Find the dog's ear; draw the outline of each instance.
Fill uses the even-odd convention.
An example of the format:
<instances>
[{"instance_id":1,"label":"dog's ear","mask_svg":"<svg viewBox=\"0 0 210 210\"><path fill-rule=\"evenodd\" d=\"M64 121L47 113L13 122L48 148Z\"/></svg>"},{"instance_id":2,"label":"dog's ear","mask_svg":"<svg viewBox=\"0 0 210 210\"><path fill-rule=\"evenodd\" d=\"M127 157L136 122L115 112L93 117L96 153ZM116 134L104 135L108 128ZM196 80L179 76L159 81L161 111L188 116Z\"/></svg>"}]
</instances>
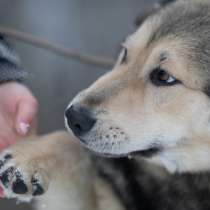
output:
<instances>
[{"instance_id":1,"label":"dog's ear","mask_svg":"<svg viewBox=\"0 0 210 210\"><path fill-rule=\"evenodd\" d=\"M176 1L177 0L161 0L152 5L152 7L148 10L142 13L136 18L135 22L135 26L137 27L141 25L144 21L146 18L155 13L160 9L163 8Z\"/></svg>"}]
</instances>

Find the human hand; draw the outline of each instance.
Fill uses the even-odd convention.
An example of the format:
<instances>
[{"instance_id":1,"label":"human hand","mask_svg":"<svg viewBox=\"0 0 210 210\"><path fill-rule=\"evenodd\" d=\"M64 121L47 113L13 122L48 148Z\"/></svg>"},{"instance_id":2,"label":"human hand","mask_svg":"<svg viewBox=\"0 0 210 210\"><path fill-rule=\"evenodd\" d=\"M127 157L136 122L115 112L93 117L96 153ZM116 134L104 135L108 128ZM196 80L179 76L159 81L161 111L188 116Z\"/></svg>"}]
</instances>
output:
<instances>
[{"instance_id":1,"label":"human hand","mask_svg":"<svg viewBox=\"0 0 210 210\"><path fill-rule=\"evenodd\" d=\"M35 98L29 90L24 86L18 83L12 82L0 85L0 151L6 148L30 133L30 130L33 130L36 122L36 116L38 108L38 104ZM4 193L2 188L0 186L0 197L4 197Z\"/></svg>"},{"instance_id":2,"label":"human hand","mask_svg":"<svg viewBox=\"0 0 210 210\"><path fill-rule=\"evenodd\" d=\"M11 82L0 85L0 150L5 148L19 140L28 134L35 124L37 111L38 109L38 105L37 101L30 91L23 85L15 82Z\"/></svg>"}]
</instances>

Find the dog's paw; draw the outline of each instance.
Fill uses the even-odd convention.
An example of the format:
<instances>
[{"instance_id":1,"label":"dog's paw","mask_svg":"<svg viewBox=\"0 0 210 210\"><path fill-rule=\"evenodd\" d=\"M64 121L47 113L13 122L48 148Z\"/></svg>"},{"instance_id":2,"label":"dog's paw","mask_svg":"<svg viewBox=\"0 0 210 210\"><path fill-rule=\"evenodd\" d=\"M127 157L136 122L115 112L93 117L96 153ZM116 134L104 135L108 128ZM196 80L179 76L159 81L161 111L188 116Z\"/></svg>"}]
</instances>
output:
<instances>
[{"instance_id":1,"label":"dog's paw","mask_svg":"<svg viewBox=\"0 0 210 210\"><path fill-rule=\"evenodd\" d=\"M41 167L40 168L39 160L31 158L29 155L25 156L17 151L13 151L12 149L4 152L0 155L0 184L4 191L5 197L10 198L16 198L21 201L30 201L33 196L37 196L41 195L47 191L49 183L49 179L46 171Z\"/></svg>"}]
</instances>

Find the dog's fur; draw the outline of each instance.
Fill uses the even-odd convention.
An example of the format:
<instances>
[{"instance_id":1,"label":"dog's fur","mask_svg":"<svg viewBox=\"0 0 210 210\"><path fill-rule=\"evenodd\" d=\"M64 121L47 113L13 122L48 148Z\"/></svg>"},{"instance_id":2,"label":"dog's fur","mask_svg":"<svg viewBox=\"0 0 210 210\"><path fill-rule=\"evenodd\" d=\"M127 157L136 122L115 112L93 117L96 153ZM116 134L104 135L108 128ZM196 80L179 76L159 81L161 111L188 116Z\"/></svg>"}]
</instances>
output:
<instances>
[{"instance_id":1,"label":"dog's fur","mask_svg":"<svg viewBox=\"0 0 210 210\"><path fill-rule=\"evenodd\" d=\"M71 134L62 132L41 137L37 140L25 141L10 148L1 155L1 178L7 197L30 198L34 195L40 195L47 191L43 196L39 196L37 200L38 209L44 208L44 204L51 210L57 209L64 210L94 209L163 210L205 210L210 209L210 98L210 88L209 84L210 76L210 0L180 0L171 1L161 9L156 7L146 19L138 21L141 25L137 31L125 41L122 52L113 70L98 80L89 88L82 92L73 100L69 106L78 106L87 108L97 121L89 132L76 138ZM82 144L90 150L101 155L110 156L107 158L92 156L70 139L81 140ZM165 81L157 81L157 73L163 69L167 74L160 77ZM67 117L66 124L69 129Z\"/></svg>"}]
</instances>

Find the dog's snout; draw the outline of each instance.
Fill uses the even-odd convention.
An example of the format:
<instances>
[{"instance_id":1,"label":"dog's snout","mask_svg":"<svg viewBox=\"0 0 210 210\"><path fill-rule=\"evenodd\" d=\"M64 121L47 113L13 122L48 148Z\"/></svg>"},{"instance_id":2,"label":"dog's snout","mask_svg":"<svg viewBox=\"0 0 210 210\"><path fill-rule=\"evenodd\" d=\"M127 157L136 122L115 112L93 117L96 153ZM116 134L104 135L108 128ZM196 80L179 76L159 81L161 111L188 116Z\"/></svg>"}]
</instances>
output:
<instances>
[{"instance_id":1,"label":"dog's snout","mask_svg":"<svg viewBox=\"0 0 210 210\"><path fill-rule=\"evenodd\" d=\"M76 106L73 105L65 111L65 115L67 120L68 125L76 136L81 136L91 130L94 125L96 121L96 119L92 116L90 111L86 107Z\"/></svg>"}]
</instances>

